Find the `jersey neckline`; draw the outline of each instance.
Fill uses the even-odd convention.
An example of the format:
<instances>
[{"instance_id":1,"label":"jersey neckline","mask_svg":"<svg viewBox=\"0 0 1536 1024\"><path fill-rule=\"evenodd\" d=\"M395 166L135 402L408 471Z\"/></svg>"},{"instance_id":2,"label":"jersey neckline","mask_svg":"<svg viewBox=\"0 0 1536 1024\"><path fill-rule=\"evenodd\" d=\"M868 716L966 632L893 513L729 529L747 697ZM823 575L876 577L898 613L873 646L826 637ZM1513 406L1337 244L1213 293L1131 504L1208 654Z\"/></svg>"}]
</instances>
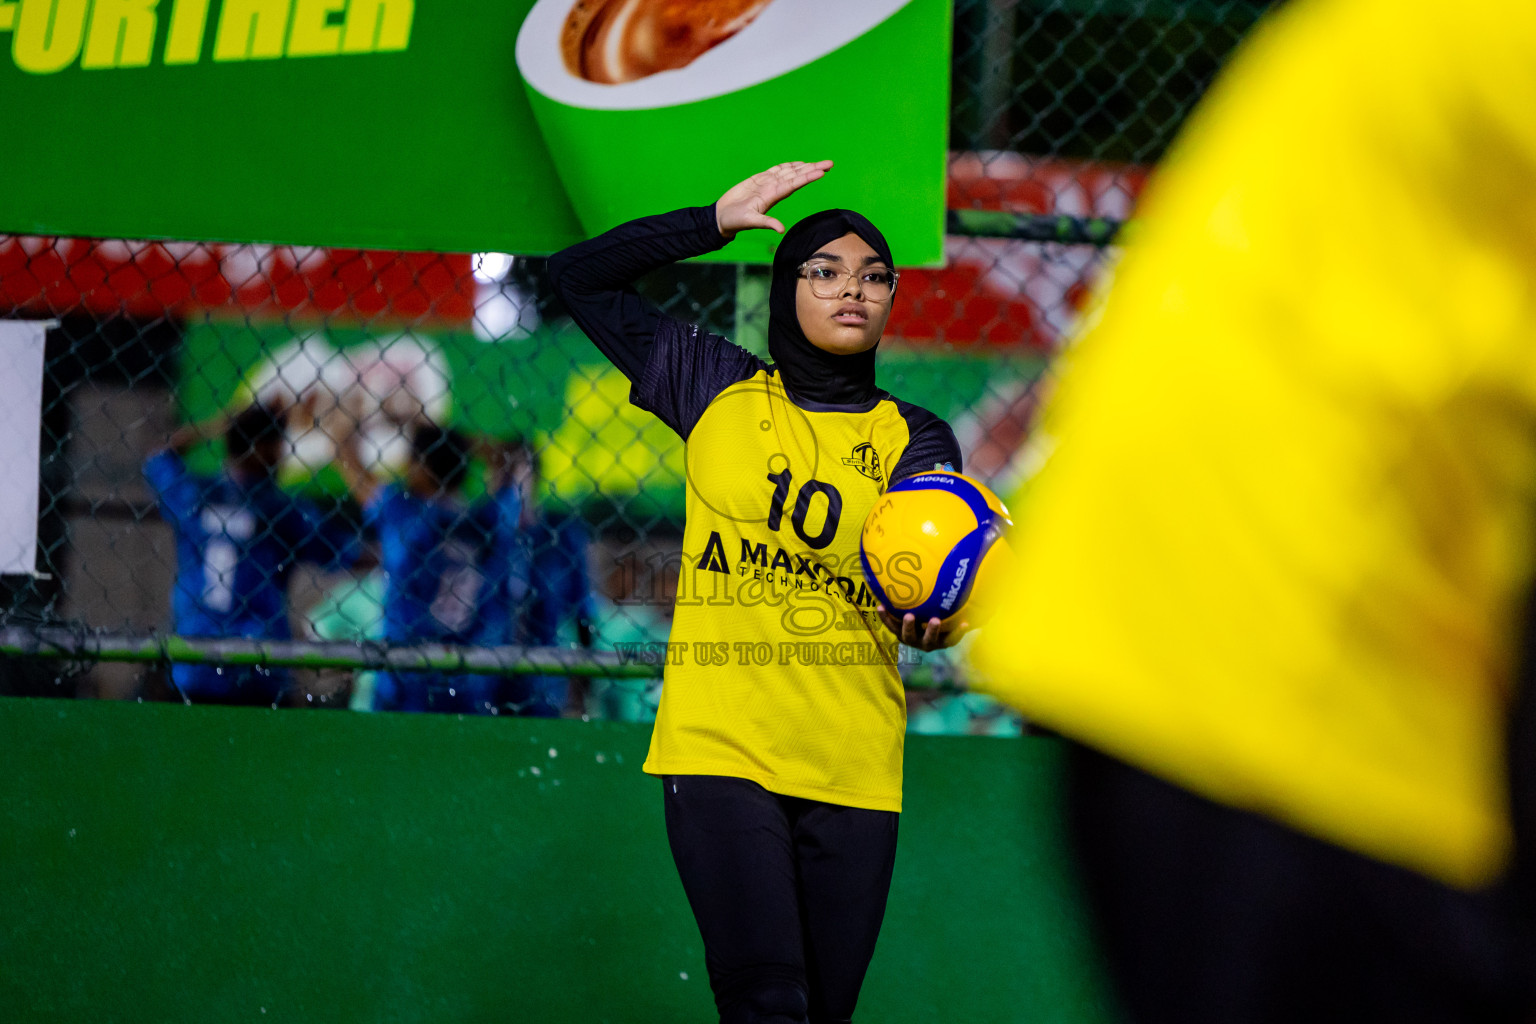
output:
<instances>
[{"instance_id":1,"label":"jersey neckline","mask_svg":"<svg viewBox=\"0 0 1536 1024\"><path fill-rule=\"evenodd\" d=\"M792 404L805 411L824 412L863 413L871 411L883 401L891 397L884 390L876 389L875 394L869 399L861 403L840 404L819 402L796 395L788 386L779 372L776 364L768 364L768 369L777 381Z\"/></svg>"}]
</instances>

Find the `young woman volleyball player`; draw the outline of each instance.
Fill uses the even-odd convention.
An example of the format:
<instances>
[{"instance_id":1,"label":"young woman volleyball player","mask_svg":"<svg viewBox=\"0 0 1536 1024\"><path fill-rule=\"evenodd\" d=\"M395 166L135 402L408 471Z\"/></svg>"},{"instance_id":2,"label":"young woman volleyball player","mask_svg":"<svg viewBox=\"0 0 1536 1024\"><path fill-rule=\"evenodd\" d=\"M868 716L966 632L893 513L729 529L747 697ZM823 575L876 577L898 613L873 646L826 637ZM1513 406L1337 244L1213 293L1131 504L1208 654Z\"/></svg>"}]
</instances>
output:
<instances>
[{"instance_id":1,"label":"young woman volleyball player","mask_svg":"<svg viewBox=\"0 0 1536 1024\"><path fill-rule=\"evenodd\" d=\"M875 352L894 300L898 276L884 236L859 213L832 209L806 217L787 232L768 210L831 168L824 162L779 164L730 189L714 204L635 220L559 253L549 261L552 281L575 321L632 383L631 403L656 414L688 443L683 573L671 640L684 645L682 662L669 665L645 771L663 778L666 826L674 858L704 941L709 976L722 1022L849 1021L879 931L894 866L906 707L889 631L927 651L959 637L876 608L858 568L858 537L868 512L891 482L940 466L961 469L952 429L932 413L890 396L875 384ZM774 257L770 292L769 363L696 325L667 317L632 290L634 280L661 266L721 248L740 231L755 227L785 233Z\"/></svg>"}]
</instances>

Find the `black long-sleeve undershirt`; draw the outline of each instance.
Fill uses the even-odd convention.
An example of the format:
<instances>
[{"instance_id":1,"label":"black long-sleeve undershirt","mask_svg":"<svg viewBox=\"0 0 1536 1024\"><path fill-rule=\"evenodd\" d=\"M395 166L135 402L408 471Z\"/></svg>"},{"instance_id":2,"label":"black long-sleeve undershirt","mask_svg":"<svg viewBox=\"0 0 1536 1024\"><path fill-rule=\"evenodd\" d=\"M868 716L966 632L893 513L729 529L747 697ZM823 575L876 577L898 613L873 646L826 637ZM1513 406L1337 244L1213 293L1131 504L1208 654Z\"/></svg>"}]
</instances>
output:
<instances>
[{"instance_id":1,"label":"black long-sleeve undershirt","mask_svg":"<svg viewBox=\"0 0 1536 1024\"><path fill-rule=\"evenodd\" d=\"M628 222L591 239L566 248L552 256L548 265L551 281L577 325L631 382L639 381L652 348L662 311L636 292L632 284L643 275L667 265L719 249L728 241L719 234L714 205L677 210Z\"/></svg>"}]
</instances>

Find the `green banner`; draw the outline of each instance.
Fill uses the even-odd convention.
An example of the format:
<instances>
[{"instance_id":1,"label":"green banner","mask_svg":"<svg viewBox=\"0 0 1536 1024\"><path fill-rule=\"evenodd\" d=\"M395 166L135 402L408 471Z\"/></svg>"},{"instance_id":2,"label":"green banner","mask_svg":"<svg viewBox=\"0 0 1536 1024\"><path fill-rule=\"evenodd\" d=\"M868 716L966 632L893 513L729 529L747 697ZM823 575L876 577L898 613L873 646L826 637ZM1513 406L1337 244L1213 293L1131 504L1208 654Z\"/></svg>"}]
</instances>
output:
<instances>
[{"instance_id":1,"label":"green banner","mask_svg":"<svg viewBox=\"0 0 1536 1024\"><path fill-rule=\"evenodd\" d=\"M7 173L0 189L0 231L26 234L276 243L458 252L546 253L641 214L711 202L733 183L773 163L791 159L834 159L835 172L783 205L784 221L833 205L857 208L882 226L902 264L941 263L950 24L949 0L869 0L841 5L812 0L741 2L736 19L722 29L707 14L721 5L641 3L628 15L598 0L474 0L417 4L410 0L0 0L0 91L7 117ZM713 259L764 262L776 241L770 232L754 232ZM653 29L693 41L680 52L646 46Z\"/></svg>"}]
</instances>

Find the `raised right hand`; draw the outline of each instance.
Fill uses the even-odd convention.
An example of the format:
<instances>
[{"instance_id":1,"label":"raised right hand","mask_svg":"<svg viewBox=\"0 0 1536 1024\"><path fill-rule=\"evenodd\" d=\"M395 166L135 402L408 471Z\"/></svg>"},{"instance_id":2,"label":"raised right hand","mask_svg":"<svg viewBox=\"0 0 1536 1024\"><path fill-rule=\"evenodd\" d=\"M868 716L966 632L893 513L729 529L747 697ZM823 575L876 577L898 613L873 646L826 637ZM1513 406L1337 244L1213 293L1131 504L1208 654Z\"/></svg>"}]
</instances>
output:
<instances>
[{"instance_id":1,"label":"raised right hand","mask_svg":"<svg viewBox=\"0 0 1536 1024\"><path fill-rule=\"evenodd\" d=\"M822 177L834 165L831 159L813 162L790 162L777 165L755 175L729 189L715 204L717 223L722 237L731 239L741 230L766 227L783 235L785 226L767 213L773 206L805 185Z\"/></svg>"}]
</instances>

